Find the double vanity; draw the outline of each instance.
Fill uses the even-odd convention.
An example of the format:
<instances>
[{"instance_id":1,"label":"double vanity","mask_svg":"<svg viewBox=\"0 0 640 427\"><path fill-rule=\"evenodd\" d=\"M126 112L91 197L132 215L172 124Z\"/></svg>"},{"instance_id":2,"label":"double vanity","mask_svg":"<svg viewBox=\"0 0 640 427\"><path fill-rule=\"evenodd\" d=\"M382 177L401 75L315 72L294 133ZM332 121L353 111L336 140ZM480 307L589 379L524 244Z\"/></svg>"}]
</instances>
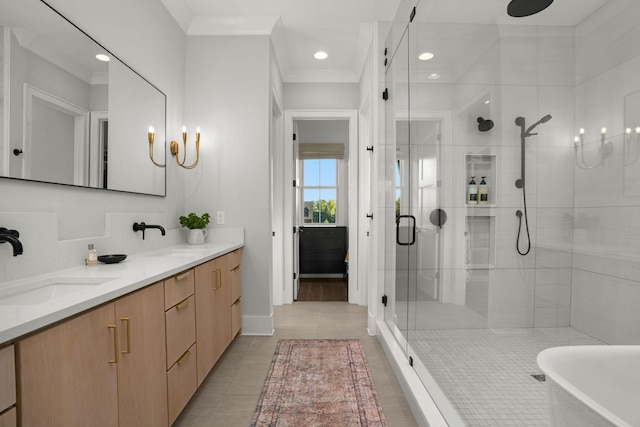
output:
<instances>
[{"instance_id":1,"label":"double vanity","mask_svg":"<svg viewBox=\"0 0 640 427\"><path fill-rule=\"evenodd\" d=\"M180 245L131 256L121 263L78 267L45 275L0 284L0 426L55 426L171 426L224 351L241 330L241 258L243 241L192 246Z\"/></svg>"}]
</instances>

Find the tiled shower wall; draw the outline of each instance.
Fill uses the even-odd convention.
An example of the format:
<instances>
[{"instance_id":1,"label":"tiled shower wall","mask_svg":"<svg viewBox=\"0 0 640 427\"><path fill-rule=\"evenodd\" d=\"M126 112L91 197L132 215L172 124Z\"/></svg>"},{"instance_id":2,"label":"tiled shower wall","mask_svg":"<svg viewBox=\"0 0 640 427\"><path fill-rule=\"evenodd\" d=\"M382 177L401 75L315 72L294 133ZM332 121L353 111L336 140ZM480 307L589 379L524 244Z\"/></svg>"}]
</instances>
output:
<instances>
[{"instance_id":1,"label":"tiled shower wall","mask_svg":"<svg viewBox=\"0 0 640 427\"><path fill-rule=\"evenodd\" d=\"M585 158L593 166L600 157L600 129L606 127L611 150L602 165L589 169L575 168L572 289L571 298L571 326L608 344L640 344L640 160L639 155L640 143L635 135L635 127L640 125L640 28L637 24L637 18L640 14L640 2L629 0L612 0L576 27L576 72L575 107L576 113L575 134L581 126L585 131ZM625 141L625 127L632 127L632 135Z\"/></svg>"}]
</instances>

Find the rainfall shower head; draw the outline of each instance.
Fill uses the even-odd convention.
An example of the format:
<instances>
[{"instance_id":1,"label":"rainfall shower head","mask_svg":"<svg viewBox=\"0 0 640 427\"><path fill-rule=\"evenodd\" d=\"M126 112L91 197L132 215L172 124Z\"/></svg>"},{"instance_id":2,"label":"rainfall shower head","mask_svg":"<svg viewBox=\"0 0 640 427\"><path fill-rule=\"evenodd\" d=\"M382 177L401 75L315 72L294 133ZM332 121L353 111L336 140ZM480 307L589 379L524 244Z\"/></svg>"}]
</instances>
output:
<instances>
[{"instance_id":1,"label":"rainfall shower head","mask_svg":"<svg viewBox=\"0 0 640 427\"><path fill-rule=\"evenodd\" d=\"M485 132L490 130L494 127L494 123L493 121L489 119L485 119L482 117L478 117L477 120L478 126L478 130L482 132Z\"/></svg>"},{"instance_id":2,"label":"rainfall shower head","mask_svg":"<svg viewBox=\"0 0 640 427\"><path fill-rule=\"evenodd\" d=\"M552 4L554 0L511 0L507 8L507 12L509 16L516 17L526 17L541 12Z\"/></svg>"}]
</instances>

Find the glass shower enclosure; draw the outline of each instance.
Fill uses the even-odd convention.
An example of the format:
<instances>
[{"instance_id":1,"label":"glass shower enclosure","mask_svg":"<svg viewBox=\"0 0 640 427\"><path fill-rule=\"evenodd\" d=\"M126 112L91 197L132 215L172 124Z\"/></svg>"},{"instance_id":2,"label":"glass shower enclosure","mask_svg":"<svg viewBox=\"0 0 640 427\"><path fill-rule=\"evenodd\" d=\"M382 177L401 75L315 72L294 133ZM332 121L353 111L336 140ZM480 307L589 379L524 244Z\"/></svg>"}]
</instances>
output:
<instances>
[{"instance_id":1,"label":"glass shower enclosure","mask_svg":"<svg viewBox=\"0 0 640 427\"><path fill-rule=\"evenodd\" d=\"M385 194L384 321L449 425L550 425L544 377L536 364L536 355L545 348L564 345L640 343L640 321L626 301L640 298L635 273L640 271L639 259L627 256L639 236L632 224L640 205L640 192L635 193L640 162L634 163L636 121L640 124L640 109L633 103L640 98L640 48L625 50L629 40L640 41L640 32L629 17L640 12L637 3L605 2L605 6L553 25L537 25L506 17L506 4L502 15L485 19L474 15L475 2L458 0L405 0L385 42L385 110L383 160ZM461 10L455 23L443 17L454 8ZM627 227L617 227L604 217L610 213ZM604 27L618 27L614 34L605 34ZM599 51L601 59L594 60L590 50Z\"/></svg>"}]
</instances>

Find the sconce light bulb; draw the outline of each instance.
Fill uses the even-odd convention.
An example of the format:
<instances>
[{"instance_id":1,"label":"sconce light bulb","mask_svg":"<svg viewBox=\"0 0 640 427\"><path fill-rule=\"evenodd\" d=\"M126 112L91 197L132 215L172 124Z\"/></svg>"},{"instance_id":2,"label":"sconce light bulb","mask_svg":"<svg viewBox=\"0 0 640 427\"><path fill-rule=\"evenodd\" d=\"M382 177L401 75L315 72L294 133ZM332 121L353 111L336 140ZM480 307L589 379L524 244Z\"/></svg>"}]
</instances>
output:
<instances>
[{"instance_id":1,"label":"sconce light bulb","mask_svg":"<svg viewBox=\"0 0 640 427\"><path fill-rule=\"evenodd\" d=\"M154 128L151 126L150 126L148 131L150 134L154 134L155 132L154 133Z\"/></svg>"},{"instance_id":2,"label":"sconce light bulb","mask_svg":"<svg viewBox=\"0 0 640 427\"><path fill-rule=\"evenodd\" d=\"M200 127L197 127L196 129L196 133L199 134L200 134Z\"/></svg>"},{"instance_id":3,"label":"sconce light bulb","mask_svg":"<svg viewBox=\"0 0 640 427\"><path fill-rule=\"evenodd\" d=\"M574 143L578 143L580 140L580 139L577 135L574 139Z\"/></svg>"},{"instance_id":4,"label":"sconce light bulb","mask_svg":"<svg viewBox=\"0 0 640 427\"><path fill-rule=\"evenodd\" d=\"M580 135L584 135L585 131L585 130L584 128L580 128L579 131Z\"/></svg>"},{"instance_id":5,"label":"sconce light bulb","mask_svg":"<svg viewBox=\"0 0 640 427\"><path fill-rule=\"evenodd\" d=\"M182 133L186 133L186 126L183 126L182 129Z\"/></svg>"},{"instance_id":6,"label":"sconce light bulb","mask_svg":"<svg viewBox=\"0 0 640 427\"><path fill-rule=\"evenodd\" d=\"M640 134L640 127L636 127L635 132L637 133L635 134Z\"/></svg>"},{"instance_id":7,"label":"sconce light bulb","mask_svg":"<svg viewBox=\"0 0 640 427\"><path fill-rule=\"evenodd\" d=\"M632 131L631 128L626 128L625 132L626 132L627 135L631 134Z\"/></svg>"},{"instance_id":8,"label":"sconce light bulb","mask_svg":"<svg viewBox=\"0 0 640 427\"><path fill-rule=\"evenodd\" d=\"M607 131L606 127L603 127L601 130L601 134L604 135L608 132Z\"/></svg>"}]
</instances>

